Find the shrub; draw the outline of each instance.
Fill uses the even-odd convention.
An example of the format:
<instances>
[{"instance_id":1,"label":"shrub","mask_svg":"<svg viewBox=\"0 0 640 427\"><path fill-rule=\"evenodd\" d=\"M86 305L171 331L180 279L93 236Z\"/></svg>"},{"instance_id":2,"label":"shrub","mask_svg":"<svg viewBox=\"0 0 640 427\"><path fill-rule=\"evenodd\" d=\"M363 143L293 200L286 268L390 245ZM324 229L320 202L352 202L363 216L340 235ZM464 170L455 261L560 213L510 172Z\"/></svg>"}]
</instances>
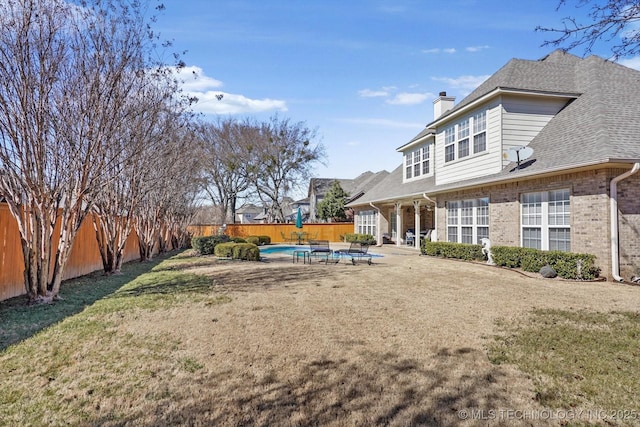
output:
<instances>
[{"instance_id":1,"label":"shrub","mask_svg":"<svg viewBox=\"0 0 640 427\"><path fill-rule=\"evenodd\" d=\"M422 244L422 253L426 255L467 260L484 260L485 258L484 253L483 255L481 245L466 244L445 242L433 242L424 240Z\"/></svg>"},{"instance_id":2,"label":"shrub","mask_svg":"<svg viewBox=\"0 0 640 427\"><path fill-rule=\"evenodd\" d=\"M346 233L343 237L344 241L348 243L355 242L361 243L365 243L371 245L375 245L376 241L373 235L369 234L351 233Z\"/></svg>"},{"instance_id":3,"label":"shrub","mask_svg":"<svg viewBox=\"0 0 640 427\"><path fill-rule=\"evenodd\" d=\"M493 258L496 265L512 268L521 268L526 271L538 273L542 267L546 265L550 266L557 272L560 277L568 279L582 279L589 280L597 278L600 273L600 268L595 265L595 256L590 254L574 253L558 251L544 251L535 249L503 246L493 246L492 249Z\"/></svg>"},{"instance_id":4,"label":"shrub","mask_svg":"<svg viewBox=\"0 0 640 427\"><path fill-rule=\"evenodd\" d=\"M597 278L600 273L600 268L595 265L595 255L555 251L545 251L529 248L501 246L492 246L491 251L495 265L511 268L520 268L526 271L538 273L543 266L548 265L552 267L560 277L568 279L582 279L589 280ZM485 260L481 245L462 244L456 243L422 241L422 253L426 255L467 260Z\"/></svg>"},{"instance_id":5,"label":"shrub","mask_svg":"<svg viewBox=\"0 0 640 427\"><path fill-rule=\"evenodd\" d=\"M245 243L247 242L244 238L238 237L233 237L229 240L235 243Z\"/></svg>"},{"instance_id":6,"label":"shrub","mask_svg":"<svg viewBox=\"0 0 640 427\"><path fill-rule=\"evenodd\" d=\"M258 236L260 244L261 245L266 245L271 244L271 237L269 236Z\"/></svg>"},{"instance_id":7,"label":"shrub","mask_svg":"<svg viewBox=\"0 0 640 427\"><path fill-rule=\"evenodd\" d=\"M256 245L260 245L260 240L258 236L249 236L245 238L246 243L251 243Z\"/></svg>"},{"instance_id":8,"label":"shrub","mask_svg":"<svg viewBox=\"0 0 640 427\"><path fill-rule=\"evenodd\" d=\"M227 243L222 243L215 246L215 255L219 257L253 261L260 261L260 252L257 245L250 243L241 243L229 242Z\"/></svg>"},{"instance_id":9,"label":"shrub","mask_svg":"<svg viewBox=\"0 0 640 427\"><path fill-rule=\"evenodd\" d=\"M193 237L191 241L192 247L201 255L210 255L214 253L214 249L219 243L223 243L231 241L229 237L225 235L216 235L212 236L207 236Z\"/></svg>"}]
</instances>

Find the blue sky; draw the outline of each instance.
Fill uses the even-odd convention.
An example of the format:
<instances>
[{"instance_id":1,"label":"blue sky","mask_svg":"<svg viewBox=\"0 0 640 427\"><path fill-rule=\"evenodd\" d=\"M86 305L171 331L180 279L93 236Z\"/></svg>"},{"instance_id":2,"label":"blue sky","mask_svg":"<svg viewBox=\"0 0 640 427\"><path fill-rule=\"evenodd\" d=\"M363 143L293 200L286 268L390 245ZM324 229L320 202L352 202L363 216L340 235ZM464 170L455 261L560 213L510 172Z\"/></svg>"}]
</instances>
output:
<instances>
[{"instance_id":1,"label":"blue sky","mask_svg":"<svg viewBox=\"0 0 640 427\"><path fill-rule=\"evenodd\" d=\"M564 16L585 16L587 10L564 7L557 11L557 0L524 1L470 0L431 1L427 0L288 0L183 0L165 2L166 9L155 25L162 37L173 41L172 51L186 51L183 57L189 71L197 70L197 79L189 78L184 88L201 100L194 108L213 120L217 116L253 117L263 121L276 114L317 129L328 156L326 163L315 168L314 177L352 178L365 171L392 170L401 163L401 156L395 150L421 131L433 118L433 101L441 90L459 101L512 58L539 59L555 48L541 46L551 35L535 31L536 26L559 27ZM607 45L594 52L608 58ZM220 102L214 95L224 94Z\"/></svg>"}]
</instances>

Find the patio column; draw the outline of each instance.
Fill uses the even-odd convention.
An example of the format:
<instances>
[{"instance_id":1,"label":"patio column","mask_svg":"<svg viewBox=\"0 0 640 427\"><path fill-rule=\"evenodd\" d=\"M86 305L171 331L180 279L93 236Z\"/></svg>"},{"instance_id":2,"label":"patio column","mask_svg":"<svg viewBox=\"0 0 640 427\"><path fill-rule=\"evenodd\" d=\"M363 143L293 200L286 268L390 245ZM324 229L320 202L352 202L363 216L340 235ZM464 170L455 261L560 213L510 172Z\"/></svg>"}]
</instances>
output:
<instances>
[{"instance_id":1,"label":"patio column","mask_svg":"<svg viewBox=\"0 0 640 427\"><path fill-rule=\"evenodd\" d=\"M414 245L416 249L420 249L420 235L421 221L420 204L421 206L420 200L413 201L414 211L414 235L415 233L414 240Z\"/></svg>"},{"instance_id":2,"label":"patio column","mask_svg":"<svg viewBox=\"0 0 640 427\"><path fill-rule=\"evenodd\" d=\"M397 226L396 233L396 246L401 246L404 239L404 237L401 232L402 228L402 203L398 202L395 203L396 215L396 228Z\"/></svg>"}]
</instances>

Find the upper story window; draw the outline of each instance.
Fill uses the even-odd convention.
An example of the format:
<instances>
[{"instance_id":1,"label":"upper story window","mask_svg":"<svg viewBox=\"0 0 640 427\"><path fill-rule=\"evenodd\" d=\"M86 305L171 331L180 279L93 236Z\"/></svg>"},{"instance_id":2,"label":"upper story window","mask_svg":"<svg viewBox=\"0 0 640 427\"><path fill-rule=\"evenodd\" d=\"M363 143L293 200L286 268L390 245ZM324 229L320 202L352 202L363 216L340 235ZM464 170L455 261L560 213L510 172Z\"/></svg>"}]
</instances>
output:
<instances>
[{"instance_id":1,"label":"upper story window","mask_svg":"<svg viewBox=\"0 0 640 427\"><path fill-rule=\"evenodd\" d=\"M430 173L431 144L429 144L412 151L405 153L405 179L409 179L427 175Z\"/></svg>"},{"instance_id":2,"label":"upper story window","mask_svg":"<svg viewBox=\"0 0 640 427\"><path fill-rule=\"evenodd\" d=\"M445 129L445 150L444 152L445 162L449 162L475 154L483 152L487 150L486 133L486 110L464 119L451 127Z\"/></svg>"},{"instance_id":3,"label":"upper story window","mask_svg":"<svg viewBox=\"0 0 640 427\"><path fill-rule=\"evenodd\" d=\"M481 111L483 112L478 113L473 116L473 149L475 153L486 151L486 111Z\"/></svg>"}]
</instances>

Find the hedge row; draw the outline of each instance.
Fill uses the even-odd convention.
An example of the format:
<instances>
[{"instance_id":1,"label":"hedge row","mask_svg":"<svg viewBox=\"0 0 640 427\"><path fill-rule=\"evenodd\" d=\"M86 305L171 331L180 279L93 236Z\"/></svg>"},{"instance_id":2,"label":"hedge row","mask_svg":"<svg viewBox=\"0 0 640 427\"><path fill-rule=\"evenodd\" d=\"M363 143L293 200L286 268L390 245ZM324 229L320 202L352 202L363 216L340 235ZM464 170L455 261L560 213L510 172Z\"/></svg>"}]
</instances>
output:
<instances>
[{"instance_id":1,"label":"hedge row","mask_svg":"<svg viewBox=\"0 0 640 427\"><path fill-rule=\"evenodd\" d=\"M241 243L229 242L227 243L221 243L215 246L215 255L219 257L253 261L260 261L260 251L257 245L250 243Z\"/></svg>"},{"instance_id":2,"label":"hedge row","mask_svg":"<svg viewBox=\"0 0 640 427\"><path fill-rule=\"evenodd\" d=\"M427 240L423 240L422 247L422 253L426 255L467 260L485 260L486 258L482 252L482 245L452 243L446 242L432 242Z\"/></svg>"},{"instance_id":3,"label":"hedge row","mask_svg":"<svg viewBox=\"0 0 640 427\"><path fill-rule=\"evenodd\" d=\"M342 237L344 241L348 243L355 242L362 243L366 243L370 245L375 245L376 241L373 235L369 234L351 233L347 233L340 237Z\"/></svg>"},{"instance_id":4,"label":"hedge row","mask_svg":"<svg viewBox=\"0 0 640 427\"><path fill-rule=\"evenodd\" d=\"M491 251L495 265L511 268L520 268L526 271L538 273L543 266L549 265L557 272L559 276L568 279L578 279L589 280L597 278L600 273L600 268L595 265L595 256L590 254L574 253L558 251L546 251L528 248L501 246L492 246ZM467 260L475 260L479 261L488 259L483 253L481 245L443 242L432 242L424 240L422 246L422 253L426 255Z\"/></svg>"},{"instance_id":5,"label":"hedge row","mask_svg":"<svg viewBox=\"0 0 640 427\"><path fill-rule=\"evenodd\" d=\"M522 269L531 272L539 272L543 266L548 265L552 267L558 274L561 277L569 279L581 279L590 280L598 277L601 270L595 264L596 257L590 254L566 252L560 251L544 251L536 249L515 247L499 246L492 246L492 252L493 258L496 265Z\"/></svg>"}]
</instances>

